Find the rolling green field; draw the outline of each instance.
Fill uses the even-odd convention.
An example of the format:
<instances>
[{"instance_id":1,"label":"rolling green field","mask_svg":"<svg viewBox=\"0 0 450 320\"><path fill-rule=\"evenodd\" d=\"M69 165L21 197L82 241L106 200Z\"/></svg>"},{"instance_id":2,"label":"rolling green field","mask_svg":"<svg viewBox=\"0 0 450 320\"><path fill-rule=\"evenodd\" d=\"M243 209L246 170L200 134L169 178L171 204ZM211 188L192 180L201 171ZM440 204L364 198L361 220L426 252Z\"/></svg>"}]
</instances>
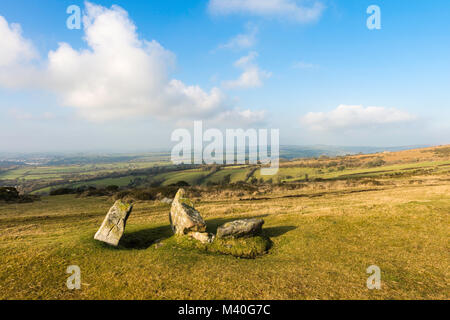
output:
<instances>
[{"instance_id":1,"label":"rolling green field","mask_svg":"<svg viewBox=\"0 0 450 320\"><path fill-rule=\"evenodd\" d=\"M169 165L169 162L153 161L141 161L137 162L123 162L94 164L72 165L48 166L29 166L0 171L0 182L9 185L20 185L29 186L25 189L29 192L40 193L47 193L57 185L61 187L70 186L75 187L81 185L105 186L113 184L120 186L125 186L129 184L132 179L136 178L136 175L123 176L116 178L112 178L106 177L109 175L147 169L157 167L163 167Z\"/></svg>"},{"instance_id":2,"label":"rolling green field","mask_svg":"<svg viewBox=\"0 0 450 320\"><path fill-rule=\"evenodd\" d=\"M380 168L358 168L339 170L332 169L332 171L325 169L324 170L307 167L280 168L277 174L273 176L261 176L260 170L254 171L250 178L266 181L270 180L274 181L289 182L304 181L306 176L310 179L320 179L331 180L351 178L374 177L400 173L404 174L416 170L431 170L437 173L446 171L450 166L450 161L442 161L432 162L429 161L417 163L393 165ZM231 175L231 183L247 180L247 176L252 169L251 166L226 167L212 174L201 169L194 169L170 172L153 175L128 175L116 178L103 178L80 182L70 183L64 183L58 186L75 188L86 185L93 186L99 188L115 185L119 187L126 187L137 178L144 179L148 178L148 182L153 182L160 181L163 186L174 184L180 181L184 181L192 185L206 185L210 182L215 183L219 183L224 180L225 176ZM44 194L49 192L56 187L52 186L38 189L32 193Z\"/></svg>"},{"instance_id":3,"label":"rolling green field","mask_svg":"<svg viewBox=\"0 0 450 320\"><path fill-rule=\"evenodd\" d=\"M261 176L258 165L239 165L212 167L204 166L193 166L185 168L180 168L167 161L162 161L161 155L156 155L153 160L150 155L136 160L133 155L127 156L133 160L106 163L96 163L75 165L33 166L23 166L7 168L0 171L0 185L11 185L20 186L24 192L44 195L55 189L64 187L75 188L86 186L102 188L112 185L122 188L129 187L147 187L154 184L166 186L183 181L191 185L202 185L244 182L260 181L272 183L292 183L313 180L333 180L377 177L395 174L408 174L414 171L427 170L438 172L445 170L450 164L449 147L442 147L411 150L391 153L387 152L368 155L342 156L332 158L324 156L314 159L301 159L289 161L282 161L278 173L272 176Z\"/></svg>"},{"instance_id":4,"label":"rolling green field","mask_svg":"<svg viewBox=\"0 0 450 320\"><path fill-rule=\"evenodd\" d=\"M154 166L168 164L161 162L139 162L137 163L108 163L96 165L87 164L89 165L69 166L51 166L53 167L41 166L29 167L9 170L0 174L0 179L5 180L20 179L24 180L43 179L47 179L51 180L57 178L62 178L68 175L92 175L102 173L108 173L126 170L131 170L148 168Z\"/></svg>"}]
</instances>

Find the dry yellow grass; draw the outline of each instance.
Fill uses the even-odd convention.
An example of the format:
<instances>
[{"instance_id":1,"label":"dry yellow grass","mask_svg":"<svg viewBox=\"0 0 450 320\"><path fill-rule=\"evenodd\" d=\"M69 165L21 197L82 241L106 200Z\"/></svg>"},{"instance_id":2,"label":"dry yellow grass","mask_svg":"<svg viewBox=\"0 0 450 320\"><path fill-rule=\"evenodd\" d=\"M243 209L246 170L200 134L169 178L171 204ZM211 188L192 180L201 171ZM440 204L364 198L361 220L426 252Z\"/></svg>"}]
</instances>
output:
<instances>
[{"instance_id":1,"label":"dry yellow grass","mask_svg":"<svg viewBox=\"0 0 450 320\"><path fill-rule=\"evenodd\" d=\"M156 249L154 241L171 237L167 219L168 207L151 202L138 202L130 219L125 238L125 246L117 250L100 246L93 241L92 237L110 203L108 199L96 198L86 201L66 196L45 199L45 211L41 210L42 203L34 203L34 209L25 204L2 206L0 246L0 298L51 299L89 298L98 299L192 299L365 299L448 298L449 234L450 184L432 185L423 184L352 193L348 190L316 196L312 190L308 196L280 198L283 194L273 194L270 200L239 201L223 199L196 204L212 228L228 219L242 217L264 216L266 232L275 244L268 254L255 260L246 260L171 247L169 243ZM73 263L81 266L83 287L81 291L69 291L65 286L66 277L65 268ZM373 264L380 266L382 273L382 290L372 292L366 288L366 268Z\"/></svg>"},{"instance_id":2,"label":"dry yellow grass","mask_svg":"<svg viewBox=\"0 0 450 320\"><path fill-rule=\"evenodd\" d=\"M449 299L450 179L446 170L429 174L421 173L414 176L377 178L377 183L361 180L313 182L299 189L288 190L282 187L263 188L256 194L240 196L231 191L223 191L196 199L196 206L206 220L211 231L224 222L241 217L264 217L264 232L274 243L268 254L256 259L238 259L231 256L210 253L177 245L173 240L168 222L168 205L150 201L136 203L120 246L116 250L93 241L93 236L112 203L108 198L77 198L70 196L45 197L42 201L29 204L0 204L0 299ZM82 290L69 291L66 286L66 268L70 265L77 265L81 268ZM368 290L366 268L375 264L381 268L382 290Z\"/></svg>"}]
</instances>

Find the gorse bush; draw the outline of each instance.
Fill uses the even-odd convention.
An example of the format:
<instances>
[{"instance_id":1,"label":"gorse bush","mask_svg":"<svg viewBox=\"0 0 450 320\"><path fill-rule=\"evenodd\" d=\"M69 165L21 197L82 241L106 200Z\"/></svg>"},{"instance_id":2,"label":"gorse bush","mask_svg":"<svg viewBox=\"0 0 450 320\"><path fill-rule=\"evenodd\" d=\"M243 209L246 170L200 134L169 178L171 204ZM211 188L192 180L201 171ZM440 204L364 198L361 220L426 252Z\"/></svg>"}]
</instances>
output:
<instances>
[{"instance_id":1,"label":"gorse bush","mask_svg":"<svg viewBox=\"0 0 450 320\"><path fill-rule=\"evenodd\" d=\"M170 186L183 187L188 187L191 185L185 181L177 181L179 182L170 185Z\"/></svg>"},{"instance_id":2,"label":"gorse bush","mask_svg":"<svg viewBox=\"0 0 450 320\"><path fill-rule=\"evenodd\" d=\"M98 188L91 186L83 186L76 188L70 188L66 187L55 189L49 192L50 196L56 196L72 194L76 194L79 196L91 197L92 196L111 196L119 191L119 186L111 185L104 188Z\"/></svg>"},{"instance_id":3,"label":"gorse bush","mask_svg":"<svg viewBox=\"0 0 450 320\"><path fill-rule=\"evenodd\" d=\"M59 189L55 189L49 192L50 196L55 196L71 194L75 194L77 193L76 189L68 188L57 188Z\"/></svg>"},{"instance_id":4,"label":"gorse bush","mask_svg":"<svg viewBox=\"0 0 450 320\"><path fill-rule=\"evenodd\" d=\"M0 190L0 200L7 201L12 201L19 198L19 193L16 188L12 187L1 187Z\"/></svg>"},{"instance_id":5,"label":"gorse bush","mask_svg":"<svg viewBox=\"0 0 450 320\"><path fill-rule=\"evenodd\" d=\"M175 185L163 187L148 188L130 189L117 192L114 196L115 199L136 200L140 201L159 200L165 197L170 198L174 198L176 193L180 187Z\"/></svg>"},{"instance_id":6,"label":"gorse bush","mask_svg":"<svg viewBox=\"0 0 450 320\"><path fill-rule=\"evenodd\" d=\"M25 203L40 200L40 196L30 195L20 195L20 194L16 188L12 187L0 187L0 201L2 201L12 203Z\"/></svg>"},{"instance_id":7,"label":"gorse bush","mask_svg":"<svg viewBox=\"0 0 450 320\"><path fill-rule=\"evenodd\" d=\"M374 160L367 163L367 165L369 168L378 167L385 165L386 163L385 161L381 159L376 159L378 160Z\"/></svg>"}]
</instances>

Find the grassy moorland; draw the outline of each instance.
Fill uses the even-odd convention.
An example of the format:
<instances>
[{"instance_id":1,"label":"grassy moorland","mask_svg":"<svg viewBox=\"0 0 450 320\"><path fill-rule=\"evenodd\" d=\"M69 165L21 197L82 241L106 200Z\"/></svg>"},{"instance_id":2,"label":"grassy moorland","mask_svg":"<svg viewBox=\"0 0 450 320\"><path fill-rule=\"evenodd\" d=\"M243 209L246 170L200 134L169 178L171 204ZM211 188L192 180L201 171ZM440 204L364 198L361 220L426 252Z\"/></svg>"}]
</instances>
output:
<instances>
[{"instance_id":1,"label":"grassy moorland","mask_svg":"<svg viewBox=\"0 0 450 320\"><path fill-rule=\"evenodd\" d=\"M372 155L362 155L340 158L303 159L283 163L280 176L286 183L279 184L257 183L251 191L234 186L212 187L200 186L191 191L194 202L208 224L209 231L214 232L219 224L238 218L261 217L265 220L264 235L271 239L273 245L265 254L254 259L242 259L229 255L209 252L173 237L168 222L169 205L156 201L137 201L119 247L111 248L92 240L113 200L109 197L46 196L34 203L0 204L0 299L448 299L450 218L450 156L446 147ZM66 286L66 267L77 264L81 268L82 290L69 291ZM382 290L368 290L366 268L374 264L381 268ZM308 180L298 168L310 168ZM244 167L221 170L217 174L227 170L249 170ZM282 171L294 168L289 174ZM182 175L173 179L185 180Z\"/></svg>"}]
</instances>

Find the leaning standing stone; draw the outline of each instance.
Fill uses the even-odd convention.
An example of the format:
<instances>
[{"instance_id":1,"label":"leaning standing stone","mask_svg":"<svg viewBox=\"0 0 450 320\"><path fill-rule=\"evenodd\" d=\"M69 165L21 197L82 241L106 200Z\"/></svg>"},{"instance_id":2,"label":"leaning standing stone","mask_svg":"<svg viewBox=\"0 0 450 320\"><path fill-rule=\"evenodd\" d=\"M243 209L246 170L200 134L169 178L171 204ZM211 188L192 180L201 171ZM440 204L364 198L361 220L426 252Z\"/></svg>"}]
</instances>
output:
<instances>
[{"instance_id":1,"label":"leaning standing stone","mask_svg":"<svg viewBox=\"0 0 450 320\"><path fill-rule=\"evenodd\" d=\"M118 199L110 209L103 222L100 228L95 235L94 239L107 243L114 246L117 246L124 232L127 220L132 210L133 206L130 204L125 203Z\"/></svg>"},{"instance_id":2,"label":"leaning standing stone","mask_svg":"<svg viewBox=\"0 0 450 320\"><path fill-rule=\"evenodd\" d=\"M184 197L185 193L184 189L179 189L172 203L172 204L169 216L170 221L173 232L178 235L184 235L190 232L206 232L206 224L198 211L194 208L192 203L189 199Z\"/></svg>"},{"instance_id":3,"label":"leaning standing stone","mask_svg":"<svg viewBox=\"0 0 450 320\"><path fill-rule=\"evenodd\" d=\"M245 219L241 220L238 220L230 222L218 227L216 236L219 238L226 238L230 237L232 238L236 238L255 235L261 232L263 223L264 225L264 220L260 219Z\"/></svg>"}]
</instances>

